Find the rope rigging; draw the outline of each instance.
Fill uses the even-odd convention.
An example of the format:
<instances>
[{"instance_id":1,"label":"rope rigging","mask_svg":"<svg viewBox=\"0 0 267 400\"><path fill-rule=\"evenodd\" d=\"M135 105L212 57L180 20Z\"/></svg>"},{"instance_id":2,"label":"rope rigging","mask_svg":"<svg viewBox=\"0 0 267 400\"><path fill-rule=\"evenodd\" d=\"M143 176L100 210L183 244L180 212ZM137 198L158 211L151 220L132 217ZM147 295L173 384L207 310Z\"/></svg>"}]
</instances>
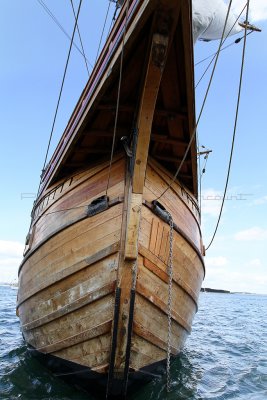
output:
<instances>
[{"instance_id":1,"label":"rope rigging","mask_svg":"<svg viewBox=\"0 0 267 400\"><path fill-rule=\"evenodd\" d=\"M66 31L55 16L48 7L42 0L37 0L38 2L43 8L46 12L56 24L59 28L70 41L71 41L71 37ZM73 40L73 45L77 50L83 57L90 66L92 69L93 67L93 66L91 62L87 59L85 55L82 51Z\"/></svg>"},{"instance_id":2,"label":"rope rigging","mask_svg":"<svg viewBox=\"0 0 267 400\"><path fill-rule=\"evenodd\" d=\"M245 59L246 44L247 32L247 25L245 28L242 56L240 75L238 92L236 108L235 119L233 133L231 149L228 167L227 175L226 180L223 197L218 218L215 229L213 235L209 244L206 248L206 250L208 250L213 242L217 232L221 218L222 213L225 201L229 180L231 168L235 140L237 124L239 109L241 94L242 85L243 79L243 75ZM246 20L248 20L249 8L250 0L248 0L247 3L246 16Z\"/></svg>"},{"instance_id":3,"label":"rope rigging","mask_svg":"<svg viewBox=\"0 0 267 400\"><path fill-rule=\"evenodd\" d=\"M97 52L95 62L97 61L100 50L100 49L102 42L103 37L106 27L106 25L110 9L111 4L111 0L109 0L109 4L108 5L106 14L103 27L102 30L100 39Z\"/></svg>"},{"instance_id":4,"label":"rope rigging","mask_svg":"<svg viewBox=\"0 0 267 400\"><path fill-rule=\"evenodd\" d=\"M115 118L113 135L111 152L109 166L107 182L106 191L106 197L108 191L110 180L111 170L114 153L116 135L117 131L118 115L120 100L121 87L122 77L123 61L124 57L124 53L125 39L127 26L128 22L128 18L129 4L130 0L127 0L125 14L125 23L122 42L122 47L120 61L119 77L118 88L116 106Z\"/></svg>"},{"instance_id":5,"label":"rope rigging","mask_svg":"<svg viewBox=\"0 0 267 400\"><path fill-rule=\"evenodd\" d=\"M206 68L204 72L198 81L195 87L195 89L196 89L206 74L213 62L216 56L217 52L207 57L201 61L194 65L196 66L203 62L212 57L212 59ZM245 5L238 16L237 17L234 23L223 41L222 45L224 44L227 39L230 35L237 22L242 14L246 7L246 5ZM221 48L220 52L228 48L234 44L238 44L242 39L245 39L242 36L241 38L237 38L234 42L228 45L223 48ZM252 31L247 34L248 35L250 34L254 31Z\"/></svg>"},{"instance_id":6,"label":"rope rigging","mask_svg":"<svg viewBox=\"0 0 267 400\"><path fill-rule=\"evenodd\" d=\"M38 197L41 185L43 174L44 174L47 160L51 142L54 130L56 120L60 102L62 94L68 66L71 52L74 38L77 26L78 20L79 15L82 3L82 0L80 0L78 9L77 14L75 18L75 22L72 35L66 62L63 76L60 90L56 108L54 116L51 130L48 144L44 162L43 166L39 185L38 189L37 196Z\"/></svg>"},{"instance_id":7,"label":"rope rigging","mask_svg":"<svg viewBox=\"0 0 267 400\"><path fill-rule=\"evenodd\" d=\"M192 144L194 139L195 139L198 126L200 120L203 112L211 85L217 64L220 53L220 51L222 47L224 35L226 29L227 23L229 17L230 11L232 4L232 0L230 0L224 25L221 39L219 45L214 64L213 68L208 85L202 104L198 118L187 147L183 157L175 174L165 190L164 190L160 196L158 196L156 200L159 200L172 186L175 180L176 180L185 161Z\"/></svg>"},{"instance_id":8,"label":"rope rigging","mask_svg":"<svg viewBox=\"0 0 267 400\"><path fill-rule=\"evenodd\" d=\"M85 55L85 53L82 40L79 27L77 22L77 30L81 46L86 68L88 74L88 78L90 75L87 59ZM76 15L73 3L73 0L70 0L71 4L74 17L76 20Z\"/></svg>"}]
</instances>

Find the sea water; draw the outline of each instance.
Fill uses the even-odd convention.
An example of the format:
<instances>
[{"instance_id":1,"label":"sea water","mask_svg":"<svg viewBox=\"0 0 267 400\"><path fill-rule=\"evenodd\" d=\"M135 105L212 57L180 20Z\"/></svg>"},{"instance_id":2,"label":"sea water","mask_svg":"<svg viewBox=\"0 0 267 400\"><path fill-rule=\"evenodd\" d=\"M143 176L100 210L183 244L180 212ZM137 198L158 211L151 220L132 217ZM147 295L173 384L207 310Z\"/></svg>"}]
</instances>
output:
<instances>
[{"instance_id":1,"label":"sea water","mask_svg":"<svg viewBox=\"0 0 267 400\"><path fill-rule=\"evenodd\" d=\"M170 393L166 393L166 377L153 381L145 386L131 398L137 400L160 399L187 400L214 399L267 400L267 296L243 294L229 294L201 293L199 304L199 310L195 319L192 332L181 355L173 362L171 368L172 384ZM20 332L18 319L15 313L17 291L7 286L0 286L0 399L13 400L17 399L30 400L81 400L93 398L56 378L28 353Z\"/></svg>"}]
</instances>

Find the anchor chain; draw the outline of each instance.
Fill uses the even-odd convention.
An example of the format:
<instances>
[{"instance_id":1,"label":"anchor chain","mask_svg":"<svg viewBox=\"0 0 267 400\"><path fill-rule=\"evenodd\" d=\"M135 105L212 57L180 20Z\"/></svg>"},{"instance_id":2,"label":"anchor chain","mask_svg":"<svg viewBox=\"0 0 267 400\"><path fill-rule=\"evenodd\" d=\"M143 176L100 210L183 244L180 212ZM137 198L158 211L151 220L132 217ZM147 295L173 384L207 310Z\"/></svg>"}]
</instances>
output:
<instances>
[{"instance_id":1,"label":"anchor chain","mask_svg":"<svg viewBox=\"0 0 267 400\"><path fill-rule=\"evenodd\" d=\"M167 347L167 363L166 367L167 383L167 392L170 392L171 388L171 377L170 370L171 352L171 348L172 326L172 292L173 270L173 220L172 216L168 211L167 213L169 217L170 235L170 245L168 265L168 301L167 306L168 320L168 324Z\"/></svg>"}]
</instances>

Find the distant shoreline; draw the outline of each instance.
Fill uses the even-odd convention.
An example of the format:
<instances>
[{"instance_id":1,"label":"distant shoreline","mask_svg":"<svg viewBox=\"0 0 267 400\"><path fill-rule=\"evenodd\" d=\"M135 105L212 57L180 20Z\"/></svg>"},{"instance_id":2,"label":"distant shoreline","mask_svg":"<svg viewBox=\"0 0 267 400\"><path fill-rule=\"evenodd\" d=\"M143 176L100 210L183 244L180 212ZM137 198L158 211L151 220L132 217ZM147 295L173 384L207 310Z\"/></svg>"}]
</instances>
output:
<instances>
[{"instance_id":1,"label":"distant shoreline","mask_svg":"<svg viewBox=\"0 0 267 400\"><path fill-rule=\"evenodd\" d=\"M205 288L201 288L201 292L214 293L225 293L229 294L232 292L225 290L219 289Z\"/></svg>"}]
</instances>

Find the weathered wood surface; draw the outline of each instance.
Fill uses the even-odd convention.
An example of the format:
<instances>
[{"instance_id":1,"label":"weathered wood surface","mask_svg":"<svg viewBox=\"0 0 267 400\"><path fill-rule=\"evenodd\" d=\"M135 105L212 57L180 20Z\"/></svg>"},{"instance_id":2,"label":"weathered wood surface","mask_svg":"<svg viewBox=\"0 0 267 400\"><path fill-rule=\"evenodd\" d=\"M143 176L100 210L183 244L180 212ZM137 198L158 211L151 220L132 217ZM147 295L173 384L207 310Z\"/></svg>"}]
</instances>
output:
<instances>
[{"instance_id":1,"label":"weathered wood surface","mask_svg":"<svg viewBox=\"0 0 267 400\"><path fill-rule=\"evenodd\" d=\"M81 98L55 156L59 162L56 168L48 167L42 194L35 207L26 255L20 268L18 306L23 332L27 342L39 351L57 356L106 374L109 370L112 341L117 338L115 353L115 371L118 377L124 374L128 347L130 368L136 370L166 358L168 323L168 267L170 251L170 226L154 214L149 204L156 199L170 212L176 227L173 237L172 333L171 344L172 355L178 353L191 329L193 318L197 310L198 296L205 271L202 258L203 248L199 222L200 218L196 198L196 164L194 143L181 172L182 185L176 182L161 196L171 181L172 174L179 164L191 136L194 124L192 57L190 38L190 8L188 3L175 0L150 1L142 0L138 12L133 11L125 37L124 78L121 89L121 106L116 146L117 151L121 132L131 138L133 122L140 134L137 140L135 164L131 175L124 153L113 159L108 193L112 206L89 218L86 207L95 199L106 194L109 163L100 161L98 156L109 155L117 92L116 79L122 46L120 29L120 42L105 65L105 73L97 75L98 84L86 101L86 106L79 115L85 97ZM163 18L159 26L168 38L167 58L159 68L154 64L151 43L155 37L158 17ZM114 325L115 291L121 289L118 326ZM132 325L129 316L131 291L136 290ZM166 161L161 166L153 159ZM161 32L160 46L165 44ZM133 44L136 52L130 51ZM121 203L115 201L120 196Z\"/></svg>"},{"instance_id":2,"label":"weathered wood surface","mask_svg":"<svg viewBox=\"0 0 267 400\"><path fill-rule=\"evenodd\" d=\"M127 312L129 312L129 297L133 280L132 271L136 261L126 261L124 255L125 232L128 212L125 199L123 204L118 204L94 216L77 222L66 228L64 218L55 222L58 232L51 236L38 248L38 239L33 240L37 249L29 254L21 268L18 301L21 324L27 342L40 351L56 355L103 372L108 371L113 324L115 286L122 287L121 310L120 317L127 327ZM138 251L136 293L130 361L130 368L139 369L150 363L166 358L168 283L168 271L170 230L169 225L158 217L144 204L145 200L150 202L166 188L168 176L151 160L147 166L143 196L138 195L136 202L139 209L140 229L138 237L131 237ZM173 259L172 323L173 327L172 346L173 355L178 353L191 329L192 321L197 309L198 296L204 275L203 262L192 246L178 233L174 232ZM160 200L166 209L170 211L176 224L187 233L200 251L202 247L197 210L194 198L176 183ZM79 198L83 202L103 194L105 169L99 168L95 175L86 170L81 174L82 182L77 179L75 189L70 186L49 204L50 209L60 208L62 203L70 207L77 204ZM110 190L111 194L126 196L121 190L125 172L124 162L121 158L114 165L114 176ZM121 329L118 339L118 345L122 352L126 352L127 336ZM117 371L123 371L124 359L118 354L116 361ZM91 183L100 191L95 196L87 195ZM36 219L36 224L40 224L48 211L44 210ZM40 231L36 230L36 235L41 238Z\"/></svg>"}]
</instances>

